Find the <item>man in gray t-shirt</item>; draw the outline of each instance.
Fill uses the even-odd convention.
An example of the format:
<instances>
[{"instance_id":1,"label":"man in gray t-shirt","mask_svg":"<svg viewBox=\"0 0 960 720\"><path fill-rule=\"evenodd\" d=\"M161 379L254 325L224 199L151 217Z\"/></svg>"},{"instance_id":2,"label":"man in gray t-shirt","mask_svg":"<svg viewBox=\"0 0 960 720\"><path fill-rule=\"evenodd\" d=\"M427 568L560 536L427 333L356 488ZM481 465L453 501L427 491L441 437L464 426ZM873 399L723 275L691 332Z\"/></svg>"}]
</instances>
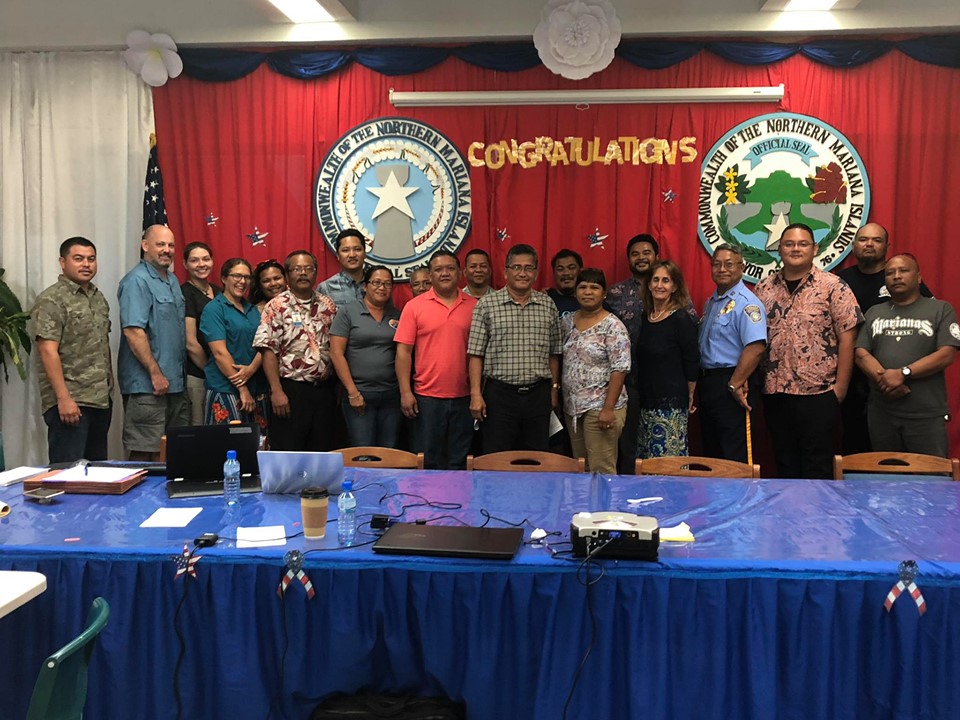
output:
<instances>
[{"instance_id":1,"label":"man in gray t-shirt","mask_svg":"<svg viewBox=\"0 0 960 720\"><path fill-rule=\"evenodd\" d=\"M890 259L885 268L885 281L891 300L872 307L867 313L856 344L856 363L872 383L868 405L868 426L873 449L900 452L915 452L947 457L948 443L945 421L948 409L944 371L954 360L960 341L960 329L954 309L946 302L921 296L919 266L913 255L903 254Z\"/></svg>"}]
</instances>

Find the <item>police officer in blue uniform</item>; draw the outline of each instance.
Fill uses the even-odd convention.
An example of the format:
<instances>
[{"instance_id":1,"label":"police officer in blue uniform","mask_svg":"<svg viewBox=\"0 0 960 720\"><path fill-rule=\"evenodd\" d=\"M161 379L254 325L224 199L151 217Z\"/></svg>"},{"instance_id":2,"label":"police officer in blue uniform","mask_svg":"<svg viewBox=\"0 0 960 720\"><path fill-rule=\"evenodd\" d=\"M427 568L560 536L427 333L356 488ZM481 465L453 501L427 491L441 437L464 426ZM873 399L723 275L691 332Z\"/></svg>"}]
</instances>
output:
<instances>
[{"instance_id":1,"label":"police officer in blue uniform","mask_svg":"<svg viewBox=\"0 0 960 720\"><path fill-rule=\"evenodd\" d=\"M745 265L741 251L734 245L724 243L717 246L713 254L711 273L717 289L706 301L699 332L699 344L701 357L700 404L702 440L705 456L747 462L746 413L750 411L758 396L758 382L751 379L766 349L767 334L765 309L756 296L748 290L742 281Z\"/></svg>"}]
</instances>

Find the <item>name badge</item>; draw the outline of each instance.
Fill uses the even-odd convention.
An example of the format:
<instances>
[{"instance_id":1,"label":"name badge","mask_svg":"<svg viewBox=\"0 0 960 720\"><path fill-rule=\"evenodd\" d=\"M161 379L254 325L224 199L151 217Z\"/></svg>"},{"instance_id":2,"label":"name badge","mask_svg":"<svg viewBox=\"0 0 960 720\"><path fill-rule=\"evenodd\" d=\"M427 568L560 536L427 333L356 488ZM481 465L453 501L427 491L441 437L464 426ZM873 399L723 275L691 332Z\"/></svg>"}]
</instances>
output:
<instances>
[{"instance_id":1,"label":"name badge","mask_svg":"<svg viewBox=\"0 0 960 720\"><path fill-rule=\"evenodd\" d=\"M292 319L294 327L298 327L298 328L303 326L302 315L298 312L294 312L292 315Z\"/></svg>"}]
</instances>

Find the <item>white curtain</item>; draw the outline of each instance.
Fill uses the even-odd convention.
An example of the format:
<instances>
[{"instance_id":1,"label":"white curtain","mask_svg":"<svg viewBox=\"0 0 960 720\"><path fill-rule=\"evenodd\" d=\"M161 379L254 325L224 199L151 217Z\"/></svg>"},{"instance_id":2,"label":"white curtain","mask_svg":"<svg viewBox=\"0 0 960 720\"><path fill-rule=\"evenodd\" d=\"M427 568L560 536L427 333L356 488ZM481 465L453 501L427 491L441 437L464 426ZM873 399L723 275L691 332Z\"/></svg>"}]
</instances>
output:
<instances>
[{"instance_id":1,"label":"white curtain","mask_svg":"<svg viewBox=\"0 0 960 720\"><path fill-rule=\"evenodd\" d=\"M125 66L120 52L49 52L41 53L0 53L0 265L6 269L4 279L28 310L39 293L58 279L60 242L75 235L87 237L97 245L99 270L94 281L111 304L112 330L110 341L115 362L120 330L115 293L120 279L138 260L142 213L143 184L151 133L154 127L152 97L149 88ZM35 351L27 362L31 373L23 383L11 365L9 382L4 383L0 373L0 421L7 467L47 462L46 427L41 416ZM120 438L123 411L117 394L110 438L110 457L122 457Z\"/></svg>"}]
</instances>

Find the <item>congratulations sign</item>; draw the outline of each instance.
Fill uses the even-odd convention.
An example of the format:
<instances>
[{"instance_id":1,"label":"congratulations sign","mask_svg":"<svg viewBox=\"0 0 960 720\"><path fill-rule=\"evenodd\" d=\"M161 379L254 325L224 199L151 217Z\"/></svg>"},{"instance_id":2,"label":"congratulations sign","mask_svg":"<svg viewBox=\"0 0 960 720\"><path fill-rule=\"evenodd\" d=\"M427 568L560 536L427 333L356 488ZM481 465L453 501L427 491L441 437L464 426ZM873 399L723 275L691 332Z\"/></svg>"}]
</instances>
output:
<instances>
[{"instance_id":1,"label":"congratulations sign","mask_svg":"<svg viewBox=\"0 0 960 720\"><path fill-rule=\"evenodd\" d=\"M516 138L504 139L490 143L477 141L470 143L467 154L470 165L495 170L510 166L528 169L542 164L552 166L589 166L594 164L609 165L637 165L691 163L697 159L696 138L687 136L672 140L654 137L620 136L615 139L572 137L556 140L548 136L541 136L530 140L518 142Z\"/></svg>"}]
</instances>

